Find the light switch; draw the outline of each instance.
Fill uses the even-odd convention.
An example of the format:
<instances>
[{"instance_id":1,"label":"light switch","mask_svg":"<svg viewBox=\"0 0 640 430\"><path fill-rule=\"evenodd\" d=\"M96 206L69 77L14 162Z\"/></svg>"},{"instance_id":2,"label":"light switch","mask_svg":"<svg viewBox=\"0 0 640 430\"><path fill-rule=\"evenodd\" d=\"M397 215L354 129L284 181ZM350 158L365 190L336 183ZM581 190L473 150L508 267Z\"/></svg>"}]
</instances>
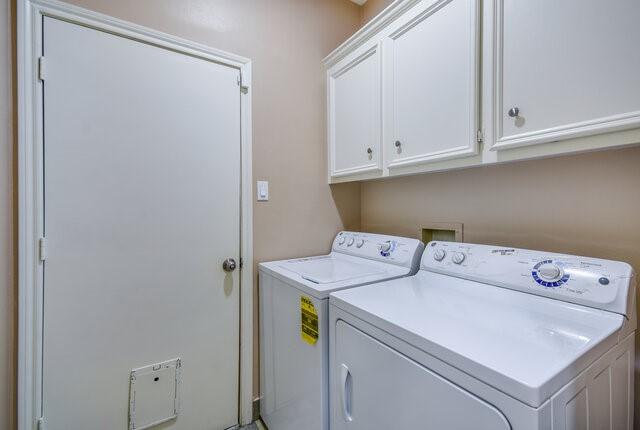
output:
<instances>
[{"instance_id":1,"label":"light switch","mask_svg":"<svg viewBox=\"0 0 640 430\"><path fill-rule=\"evenodd\" d=\"M260 201L268 201L269 199L268 181L257 181L257 200Z\"/></svg>"}]
</instances>

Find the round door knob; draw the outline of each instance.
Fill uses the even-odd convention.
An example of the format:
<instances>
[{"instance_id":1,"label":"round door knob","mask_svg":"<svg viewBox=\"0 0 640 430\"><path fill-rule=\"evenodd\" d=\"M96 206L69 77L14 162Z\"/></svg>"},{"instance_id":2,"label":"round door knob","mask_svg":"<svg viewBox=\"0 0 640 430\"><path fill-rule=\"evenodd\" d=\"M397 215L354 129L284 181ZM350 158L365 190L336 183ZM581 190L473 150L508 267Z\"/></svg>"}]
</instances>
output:
<instances>
[{"instance_id":1,"label":"round door knob","mask_svg":"<svg viewBox=\"0 0 640 430\"><path fill-rule=\"evenodd\" d=\"M460 264L465 260L466 256L464 253L460 252L455 252L452 256L452 260L454 263L459 265Z\"/></svg>"},{"instance_id":2,"label":"round door knob","mask_svg":"<svg viewBox=\"0 0 640 430\"><path fill-rule=\"evenodd\" d=\"M235 270L237 266L236 262L233 258L229 258L225 260L222 265L224 271L227 272L231 272Z\"/></svg>"},{"instance_id":3,"label":"round door knob","mask_svg":"<svg viewBox=\"0 0 640 430\"><path fill-rule=\"evenodd\" d=\"M519 116L519 108L517 107L512 107L508 112L509 117L510 117L514 118Z\"/></svg>"},{"instance_id":4,"label":"round door knob","mask_svg":"<svg viewBox=\"0 0 640 430\"><path fill-rule=\"evenodd\" d=\"M446 254L446 252L442 249L436 249L434 253L434 259L437 261L441 261L445 258Z\"/></svg>"},{"instance_id":5,"label":"round door knob","mask_svg":"<svg viewBox=\"0 0 640 430\"><path fill-rule=\"evenodd\" d=\"M367 148L367 154L371 155L373 152L374 151L370 148Z\"/></svg>"},{"instance_id":6,"label":"round door knob","mask_svg":"<svg viewBox=\"0 0 640 430\"><path fill-rule=\"evenodd\" d=\"M401 146L401 142L398 140L395 141L395 146L396 148L400 148Z\"/></svg>"},{"instance_id":7,"label":"round door knob","mask_svg":"<svg viewBox=\"0 0 640 430\"><path fill-rule=\"evenodd\" d=\"M544 264L538 268L538 272L541 278L548 280L556 280L562 277L562 271L560 267L554 264Z\"/></svg>"}]
</instances>

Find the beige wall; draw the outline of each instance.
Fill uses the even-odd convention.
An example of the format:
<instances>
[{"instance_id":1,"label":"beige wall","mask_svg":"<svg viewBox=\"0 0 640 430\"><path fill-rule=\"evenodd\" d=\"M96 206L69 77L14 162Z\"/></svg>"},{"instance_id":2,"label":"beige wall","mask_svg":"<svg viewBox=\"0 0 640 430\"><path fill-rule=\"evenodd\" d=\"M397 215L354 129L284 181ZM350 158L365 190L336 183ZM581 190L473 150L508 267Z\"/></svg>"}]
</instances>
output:
<instances>
[{"instance_id":1,"label":"beige wall","mask_svg":"<svg viewBox=\"0 0 640 430\"><path fill-rule=\"evenodd\" d=\"M385 8L393 2L393 0L367 0L363 6L361 10L361 24L364 25L374 17Z\"/></svg>"},{"instance_id":2,"label":"beige wall","mask_svg":"<svg viewBox=\"0 0 640 430\"><path fill-rule=\"evenodd\" d=\"M513 163L362 183L362 229L369 231L406 235L416 237L421 226L431 222L463 222L463 238L465 242L505 245L606 258L625 261L640 269L640 146L624 149Z\"/></svg>"},{"instance_id":3,"label":"beige wall","mask_svg":"<svg viewBox=\"0 0 640 430\"><path fill-rule=\"evenodd\" d=\"M253 59L253 179L270 180L270 202L254 203L254 262L322 253L329 249L332 237L341 228L358 229L360 220L360 188L359 183L328 187L326 176L325 125L325 79L322 58L359 28L361 8L346 0L301 1L297 0L262 0L248 1L226 0L71 0L74 4L244 56ZM12 115L10 89L8 0L0 0L0 191L0 430L13 429L14 387L13 380L15 373L15 326L16 308L12 235L15 228L12 218L15 208L13 201L11 119Z\"/></svg>"}]
</instances>

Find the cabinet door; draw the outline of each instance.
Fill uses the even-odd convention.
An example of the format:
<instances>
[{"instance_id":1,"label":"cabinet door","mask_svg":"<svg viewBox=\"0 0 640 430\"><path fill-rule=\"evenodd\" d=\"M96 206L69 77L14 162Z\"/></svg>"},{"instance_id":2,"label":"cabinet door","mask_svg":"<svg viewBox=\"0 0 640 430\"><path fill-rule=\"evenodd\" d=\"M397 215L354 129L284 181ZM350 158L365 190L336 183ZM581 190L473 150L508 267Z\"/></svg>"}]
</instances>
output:
<instances>
[{"instance_id":1,"label":"cabinet door","mask_svg":"<svg viewBox=\"0 0 640 430\"><path fill-rule=\"evenodd\" d=\"M384 119L387 126L384 142L389 168L427 163L444 159L477 154L478 106L478 45L479 17L478 2L474 0L453 0L439 1L425 0L406 13L390 31L383 44L385 87Z\"/></svg>"},{"instance_id":2,"label":"cabinet door","mask_svg":"<svg viewBox=\"0 0 640 430\"><path fill-rule=\"evenodd\" d=\"M334 361L331 368L331 381L333 388L331 400L331 429L340 430L400 429L447 430L509 430L510 426L501 412L481 399L453 384L407 357L388 347L343 321L339 319L336 323Z\"/></svg>"},{"instance_id":3,"label":"cabinet door","mask_svg":"<svg viewBox=\"0 0 640 430\"><path fill-rule=\"evenodd\" d=\"M378 43L370 43L347 57L328 71L329 98L328 103L329 129L330 177L340 177L365 173L381 169L381 153L380 149L381 127L380 101L381 97L380 68L380 51Z\"/></svg>"},{"instance_id":4,"label":"cabinet door","mask_svg":"<svg viewBox=\"0 0 640 430\"><path fill-rule=\"evenodd\" d=\"M640 2L636 0L603 1L599 0L540 0L534 1L496 0L496 71L494 75L496 92L495 105L496 141L493 148L504 148L548 142L640 126Z\"/></svg>"}]
</instances>

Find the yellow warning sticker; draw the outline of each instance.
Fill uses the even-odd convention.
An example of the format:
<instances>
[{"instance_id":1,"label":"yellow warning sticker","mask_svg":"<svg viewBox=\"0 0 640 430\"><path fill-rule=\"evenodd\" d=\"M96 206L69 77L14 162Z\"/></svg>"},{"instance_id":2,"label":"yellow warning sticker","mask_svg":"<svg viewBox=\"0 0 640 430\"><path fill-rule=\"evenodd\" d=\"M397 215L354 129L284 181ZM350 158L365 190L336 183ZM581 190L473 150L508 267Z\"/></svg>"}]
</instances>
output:
<instances>
[{"instance_id":1,"label":"yellow warning sticker","mask_svg":"<svg viewBox=\"0 0 640 430\"><path fill-rule=\"evenodd\" d=\"M301 295L300 309L301 311L301 336L304 341L313 346L317 341L319 336L318 325L318 314L310 298Z\"/></svg>"}]
</instances>

